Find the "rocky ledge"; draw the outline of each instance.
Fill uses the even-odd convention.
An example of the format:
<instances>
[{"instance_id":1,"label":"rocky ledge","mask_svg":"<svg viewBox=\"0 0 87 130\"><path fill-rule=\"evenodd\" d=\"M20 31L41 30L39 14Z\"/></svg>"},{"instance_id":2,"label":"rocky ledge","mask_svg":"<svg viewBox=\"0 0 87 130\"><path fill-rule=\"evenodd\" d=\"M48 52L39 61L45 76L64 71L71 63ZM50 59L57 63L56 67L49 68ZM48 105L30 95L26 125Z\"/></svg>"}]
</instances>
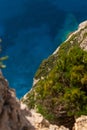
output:
<instances>
[{"instance_id":1,"label":"rocky ledge","mask_svg":"<svg viewBox=\"0 0 87 130\"><path fill-rule=\"evenodd\" d=\"M14 90L10 88L7 80L3 77L1 71L0 74L0 130L68 130L70 129L63 127L65 126L62 126L58 127L60 126L50 124L49 121L48 121L39 113L38 113L33 109L29 110L28 107L17 99L15 94L15 90ZM87 116L80 116L82 117L77 119L75 124L73 128L73 130L82 130L84 127L84 130L87 130Z\"/></svg>"},{"instance_id":2,"label":"rocky ledge","mask_svg":"<svg viewBox=\"0 0 87 130\"><path fill-rule=\"evenodd\" d=\"M80 117L82 115L87 115L87 20L79 25L77 30L69 35L69 36L66 41L63 42L56 50L52 55L47 58L48 59L43 60L36 73L34 79L33 86L30 92L27 93L22 99L23 103L25 103L28 107L29 108L35 109L40 113L48 120L51 122L49 123L55 124L59 126L63 125L71 130L73 127L76 119L75 130L81 130L85 127L79 129L78 125L80 125L81 124L77 123L76 117Z\"/></svg>"},{"instance_id":3,"label":"rocky ledge","mask_svg":"<svg viewBox=\"0 0 87 130\"><path fill-rule=\"evenodd\" d=\"M15 90L10 88L9 85L8 81L4 78L1 71L0 72L0 130L68 130L67 128L63 127L64 126L59 127L55 125L51 125L42 115L36 112L34 111L36 110L29 110L27 106L19 101L16 97L15 92Z\"/></svg>"},{"instance_id":4,"label":"rocky ledge","mask_svg":"<svg viewBox=\"0 0 87 130\"><path fill-rule=\"evenodd\" d=\"M18 99L17 99L15 94L15 90L14 90L10 88L9 87L8 81L4 78L0 70L0 130L34 130L31 128L33 128L29 121L25 118L25 114L24 116L23 113L20 108L20 103Z\"/></svg>"},{"instance_id":5,"label":"rocky ledge","mask_svg":"<svg viewBox=\"0 0 87 130\"><path fill-rule=\"evenodd\" d=\"M69 37L48 59L43 61L35 76L35 82L30 92L24 96L24 98L20 102L16 97L15 90L10 88L9 85L8 81L4 78L1 71L0 72L0 130L87 130L87 115L87 102L87 21L86 21L79 25L79 26L78 30L71 34ZM80 118L75 118L78 117Z\"/></svg>"}]
</instances>

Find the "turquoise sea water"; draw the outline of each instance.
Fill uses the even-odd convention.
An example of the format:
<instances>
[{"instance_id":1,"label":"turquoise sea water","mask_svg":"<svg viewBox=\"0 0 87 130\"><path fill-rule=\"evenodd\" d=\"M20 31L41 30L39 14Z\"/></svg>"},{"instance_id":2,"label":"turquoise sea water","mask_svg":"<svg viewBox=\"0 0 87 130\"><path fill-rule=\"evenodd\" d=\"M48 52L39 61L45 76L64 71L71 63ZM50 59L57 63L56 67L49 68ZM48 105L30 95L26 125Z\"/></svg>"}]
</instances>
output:
<instances>
[{"instance_id":1,"label":"turquoise sea water","mask_svg":"<svg viewBox=\"0 0 87 130\"><path fill-rule=\"evenodd\" d=\"M79 23L87 19L87 1L85 0L81 1L77 0L47 0L8 0L10 1L4 0L0 0L0 36L3 40L2 45L3 51L3 55L9 55L9 59L5 62L7 66L7 68L3 71L4 75L9 81L10 86L16 89L17 96L18 98L22 97L25 93L31 89L33 79L34 75L42 60L46 58L55 51L55 50L59 45L59 44L65 40L68 34L76 29Z\"/></svg>"}]
</instances>

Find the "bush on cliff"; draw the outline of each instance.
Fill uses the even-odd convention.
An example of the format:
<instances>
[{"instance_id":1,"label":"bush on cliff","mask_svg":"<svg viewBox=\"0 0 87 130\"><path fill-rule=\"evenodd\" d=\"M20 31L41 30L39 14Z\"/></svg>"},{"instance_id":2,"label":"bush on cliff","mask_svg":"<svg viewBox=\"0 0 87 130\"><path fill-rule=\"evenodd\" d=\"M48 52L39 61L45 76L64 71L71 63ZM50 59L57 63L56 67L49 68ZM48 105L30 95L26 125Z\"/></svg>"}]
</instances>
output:
<instances>
[{"instance_id":1,"label":"bush on cliff","mask_svg":"<svg viewBox=\"0 0 87 130\"><path fill-rule=\"evenodd\" d=\"M45 119L46 118L53 123L55 123L59 125L64 125L67 127L72 126L74 122L74 118L79 116L83 114L87 115L87 52L81 49L77 43L72 46L69 45L71 44L67 42L65 45L65 43L61 45L57 55L57 57L55 56L57 59L50 70L50 71L45 74L43 79L40 79L37 83L33 88L31 92L32 93L27 94L27 100L24 100L25 103L31 108L37 108L38 112L39 112L44 115ZM41 70L38 72L40 72L39 75L41 72ZM36 74L37 76L38 78L38 74ZM49 70L49 65L48 68ZM42 70L45 71L47 70Z\"/></svg>"}]
</instances>

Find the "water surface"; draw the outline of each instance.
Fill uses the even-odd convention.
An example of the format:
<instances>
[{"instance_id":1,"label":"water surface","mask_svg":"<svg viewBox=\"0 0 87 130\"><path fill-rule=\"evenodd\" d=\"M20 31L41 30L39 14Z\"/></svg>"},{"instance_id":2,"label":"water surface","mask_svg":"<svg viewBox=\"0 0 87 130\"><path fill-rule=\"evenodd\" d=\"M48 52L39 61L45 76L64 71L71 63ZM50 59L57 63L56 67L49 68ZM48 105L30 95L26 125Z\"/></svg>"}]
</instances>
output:
<instances>
[{"instance_id":1,"label":"water surface","mask_svg":"<svg viewBox=\"0 0 87 130\"><path fill-rule=\"evenodd\" d=\"M34 75L42 60L46 58L51 54L52 54L55 49L59 46L61 42L63 42L67 35L68 34L76 29L79 23L87 19L87 1L85 0L81 1L77 0L60 0L62 1L56 0L8 0L10 1L4 0L0 0L0 35L3 40L2 44L3 50L3 55L9 55L9 59L10 60L6 61L7 67L5 70L3 70L5 77L9 80L10 86L16 89L17 97L22 97L31 88Z\"/></svg>"}]
</instances>

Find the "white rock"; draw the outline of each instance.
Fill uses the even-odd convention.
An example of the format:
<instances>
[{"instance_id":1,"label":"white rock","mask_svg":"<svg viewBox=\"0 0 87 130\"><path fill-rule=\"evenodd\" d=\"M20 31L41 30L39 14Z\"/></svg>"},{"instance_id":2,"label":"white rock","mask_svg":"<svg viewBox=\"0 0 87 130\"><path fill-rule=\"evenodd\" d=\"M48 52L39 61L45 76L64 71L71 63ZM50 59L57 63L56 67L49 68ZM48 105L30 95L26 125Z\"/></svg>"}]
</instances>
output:
<instances>
[{"instance_id":1,"label":"white rock","mask_svg":"<svg viewBox=\"0 0 87 130\"><path fill-rule=\"evenodd\" d=\"M76 118L76 122L74 126L73 130L87 130L87 116L83 116L79 117L77 120Z\"/></svg>"}]
</instances>

